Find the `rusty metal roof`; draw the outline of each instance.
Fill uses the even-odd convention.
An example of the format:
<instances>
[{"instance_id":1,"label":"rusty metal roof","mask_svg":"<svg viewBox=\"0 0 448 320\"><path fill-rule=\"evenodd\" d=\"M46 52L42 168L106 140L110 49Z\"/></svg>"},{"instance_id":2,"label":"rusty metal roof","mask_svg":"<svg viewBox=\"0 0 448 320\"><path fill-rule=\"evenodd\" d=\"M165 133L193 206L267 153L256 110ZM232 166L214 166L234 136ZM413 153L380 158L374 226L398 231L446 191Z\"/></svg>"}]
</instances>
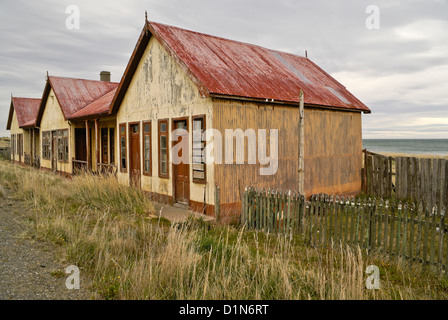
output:
<instances>
[{"instance_id":1,"label":"rusty metal roof","mask_svg":"<svg viewBox=\"0 0 448 320\"><path fill-rule=\"evenodd\" d=\"M40 123L47 100L50 93L50 89L52 89L60 106L65 119L67 120L71 119L73 115L79 112L83 109L89 106L88 113L89 116L102 114L104 106L104 99L97 104L93 103L98 100L118 87L118 83L114 82L101 81L71 78L48 76L47 82L44 91L38 115L38 123Z\"/></svg>"},{"instance_id":2,"label":"rusty metal roof","mask_svg":"<svg viewBox=\"0 0 448 320\"><path fill-rule=\"evenodd\" d=\"M72 120L82 118L94 116L107 114L113 98L116 92L117 88L115 88L104 95L98 99L94 101L85 107L76 112L67 118Z\"/></svg>"},{"instance_id":3,"label":"rusty metal roof","mask_svg":"<svg viewBox=\"0 0 448 320\"><path fill-rule=\"evenodd\" d=\"M304 104L354 110L370 113L370 109L354 96L342 85L308 58L289 53L273 50L250 44L226 39L153 22L147 22L148 29L176 59L187 68L194 81L204 95L215 95L272 100L286 102L298 103L300 88L304 91Z\"/></svg>"},{"instance_id":4,"label":"rusty metal roof","mask_svg":"<svg viewBox=\"0 0 448 320\"><path fill-rule=\"evenodd\" d=\"M14 111L17 117L18 123L20 128L25 127L31 127L36 125L36 121L39 107L41 99L29 98L13 97L11 98L10 113L7 125L7 130L10 130L13 113Z\"/></svg>"}]
</instances>

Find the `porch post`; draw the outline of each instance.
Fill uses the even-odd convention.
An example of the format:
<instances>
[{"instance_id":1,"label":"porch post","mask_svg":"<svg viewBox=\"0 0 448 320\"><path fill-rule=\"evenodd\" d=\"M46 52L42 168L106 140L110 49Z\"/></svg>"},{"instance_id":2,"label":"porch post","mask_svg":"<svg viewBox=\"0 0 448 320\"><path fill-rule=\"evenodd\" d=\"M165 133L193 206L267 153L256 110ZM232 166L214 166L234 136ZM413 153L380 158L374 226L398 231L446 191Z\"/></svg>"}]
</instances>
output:
<instances>
[{"instance_id":1,"label":"porch post","mask_svg":"<svg viewBox=\"0 0 448 320\"><path fill-rule=\"evenodd\" d=\"M100 159L99 138L100 140L99 133L99 118L95 119L95 135L96 141L95 145L96 157L96 171L98 172L100 168L99 169L98 163L100 163Z\"/></svg>"},{"instance_id":2,"label":"porch post","mask_svg":"<svg viewBox=\"0 0 448 320\"><path fill-rule=\"evenodd\" d=\"M90 156L90 136L89 134L90 132L88 120L85 120L86 130L86 154L87 166L87 170L89 170L91 169Z\"/></svg>"}]
</instances>

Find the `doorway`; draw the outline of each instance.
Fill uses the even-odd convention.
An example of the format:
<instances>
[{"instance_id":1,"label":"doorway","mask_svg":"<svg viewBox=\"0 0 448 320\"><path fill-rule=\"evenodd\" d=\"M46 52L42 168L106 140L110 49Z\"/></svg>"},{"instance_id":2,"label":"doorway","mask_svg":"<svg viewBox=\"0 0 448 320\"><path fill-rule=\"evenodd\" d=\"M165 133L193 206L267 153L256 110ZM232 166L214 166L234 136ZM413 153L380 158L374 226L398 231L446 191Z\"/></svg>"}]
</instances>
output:
<instances>
[{"instance_id":1,"label":"doorway","mask_svg":"<svg viewBox=\"0 0 448 320\"><path fill-rule=\"evenodd\" d=\"M131 186L139 188L141 187L141 175L140 152L140 123L129 123L129 145L130 149L129 153L130 157L129 165L130 183Z\"/></svg>"},{"instance_id":2,"label":"doorway","mask_svg":"<svg viewBox=\"0 0 448 320\"><path fill-rule=\"evenodd\" d=\"M189 164L187 160L185 164L183 161L177 164L173 160L173 186L174 202L189 205L190 192L189 171ZM173 129L184 129L180 131L177 131L173 137L173 146L182 141L184 147L179 150L178 155L172 155L181 158L185 157L189 159L188 155L189 145L188 123L187 118L177 120L173 120ZM182 154L187 151L186 155Z\"/></svg>"}]
</instances>

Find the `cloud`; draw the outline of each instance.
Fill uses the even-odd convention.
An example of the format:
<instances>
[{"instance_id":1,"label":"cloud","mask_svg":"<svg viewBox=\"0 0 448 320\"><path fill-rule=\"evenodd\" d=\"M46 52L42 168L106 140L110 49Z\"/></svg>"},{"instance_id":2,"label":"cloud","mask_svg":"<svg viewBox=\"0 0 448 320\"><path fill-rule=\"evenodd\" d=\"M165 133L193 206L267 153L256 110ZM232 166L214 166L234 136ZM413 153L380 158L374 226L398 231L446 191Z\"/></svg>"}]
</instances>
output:
<instances>
[{"instance_id":1,"label":"cloud","mask_svg":"<svg viewBox=\"0 0 448 320\"><path fill-rule=\"evenodd\" d=\"M302 55L307 49L309 57L338 80L372 109L372 114L363 116L364 137L391 137L404 136L448 138L447 122L448 114L448 83L445 78L448 73L448 0L377 0L373 2L364 0L329 1L263 0L230 0L220 1L198 0L140 0L128 1L44 0L39 1L3 0L0 15L0 130L0 136L9 133L5 130L11 93L16 96L41 97L45 82L45 74L47 70L53 75L97 79L101 70L111 70L113 82L120 80L144 23L144 11L148 10L149 18L154 21ZM380 8L380 30L369 30L365 27L366 7L373 4ZM80 30L69 30L64 26L68 15L64 11L70 5L77 5L80 10Z\"/></svg>"}]
</instances>

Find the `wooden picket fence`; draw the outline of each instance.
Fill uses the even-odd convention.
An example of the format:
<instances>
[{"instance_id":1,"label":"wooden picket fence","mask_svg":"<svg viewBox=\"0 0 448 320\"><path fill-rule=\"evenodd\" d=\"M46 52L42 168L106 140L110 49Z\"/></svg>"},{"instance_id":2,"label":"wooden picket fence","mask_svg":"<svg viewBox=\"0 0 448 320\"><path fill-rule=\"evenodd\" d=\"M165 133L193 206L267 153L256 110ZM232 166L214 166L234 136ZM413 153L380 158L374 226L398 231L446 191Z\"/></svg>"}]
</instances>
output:
<instances>
[{"instance_id":1,"label":"wooden picket fence","mask_svg":"<svg viewBox=\"0 0 448 320\"><path fill-rule=\"evenodd\" d=\"M362 188L366 194L376 197L395 197L402 200L411 200L416 202L423 201L431 206L435 205L442 210L446 210L446 205L448 202L448 160L435 158L397 157L389 157L379 154L374 153L364 149L363 153L364 164L362 178Z\"/></svg>"},{"instance_id":2,"label":"wooden picket fence","mask_svg":"<svg viewBox=\"0 0 448 320\"><path fill-rule=\"evenodd\" d=\"M249 187L244 191L242 206L241 223L250 229L276 233L302 234L308 244L328 246L332 242L342 243L354 247L358 246L370 252L378 252L409 261L414 261L444 269L448 266L448 225L445 221L445 215L440 213L435 206L431 208L427 207L423 204L391 202L380 199L371 199L365 200L324 195L316 195L311 197L310 201L306 201L304 196L290 191L262 190Z\"/></svg>"}]
</instances>

